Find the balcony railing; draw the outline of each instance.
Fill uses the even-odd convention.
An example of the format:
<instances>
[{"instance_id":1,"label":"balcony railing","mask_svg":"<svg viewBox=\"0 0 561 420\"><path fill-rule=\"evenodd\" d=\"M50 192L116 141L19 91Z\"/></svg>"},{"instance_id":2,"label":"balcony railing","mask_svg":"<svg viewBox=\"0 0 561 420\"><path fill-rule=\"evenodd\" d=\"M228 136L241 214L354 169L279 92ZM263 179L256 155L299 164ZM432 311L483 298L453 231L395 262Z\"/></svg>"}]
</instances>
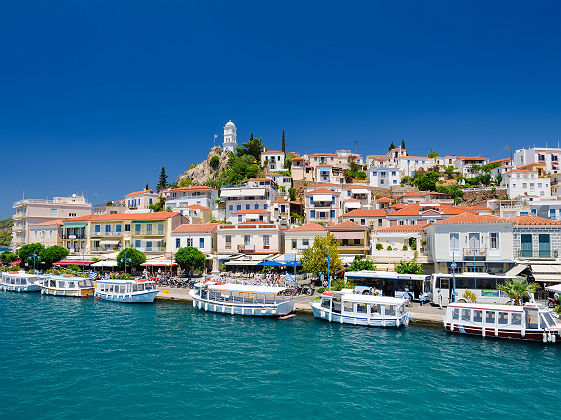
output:
<instances>
[{"instance_id":1,"label":"balcony railing","mask_svg":"<svg viewBox=\"0 0 561 420\"><path fill-rule=\"evenodd\" d=\"M165 251L165 247L159 246L153 246L151 247L135 247L135 249L136 249L143 252L161 252Z\"/></svg>"},{"instance_id":2,"label":"balcony railing","mask_svg":"<svg viewBox=\"0 0 561 420\"><path fill-rule=\"evenodd\" d=\"M558 250L518 250L517 255L519 259L557 259L559 256Z\"/></svg>"},{"instance_id":3,"label":"balcony railing","mask_svg":"<svg viewBox=\"0 0 561 420\"><path fill-rule=\"evenodd\" d=\"M111 247L93 247L91 248L92 252L104 252L119 251L121 250L121 246L115 246Z\"/></svg>"},{"instance_id":4,"label":"balcony railing","mask_svg":"<svg viewBox=\"0 0 561 420\"><path fill-rule=\"evenodd\" d=\"M330 201L328 202L314 202L312 205L313 207L318 208L326 208L333 206L331 205L335 205Z\"/></svg>"},{"instance_id":5,"label":"balcony railing","mask_svg":"<svg viewBox=\"0 0 561 420\"><path fill-rule=\"evenodd\" d=\"M99 232L94 231L92 233L91 231L91 236L94 237L113 236L122 236L123 234L123 232L109 231L111 232L103 231L97 231Z\"/></svg>"},{"instance_id":6,"label":"balcony railing","mask_svg":"<svg viewBox=\"0 0 561 420\"><path fill-rule=\"evenodd\" d=\"M67 235L69 234L63 234L62 237L62 239L85 239L88 237L84 234L81 234L77 235L73 234Z\"/></svg>"},{"instance_id":7,"label":"balcony railing","mask_svg":"<svg viewBox=\"0 0 561 420\"><path fill-rule=\"evenodd\" d=\"M244 244L242 245L238 245L237 249L241 252L247 252L254 251L255 249L255 245L249 244Z\"/></svg>"},{"instance_id":8,"label":"balcony railing","mask_svg":"<svg viewBox=\"0 0 561 420\"><path fill-rule=\"evenodd\" d=\"M136 231L136 230L132 232L133 237L134 236L165 236L165 232L164 231L154 230L150 231L144 230Z\"/></svg>"},{"instance_id":9,"label":"balcony railing","mask_svg":"<svg viewBox=\"0 0 561 420\"><path fill-rule=\"evenodd\" d=\"M487 255L487 251L486 249L468 248L464 248L463 253L464 257L486 257Z\"/></svg>"}]
</instances>

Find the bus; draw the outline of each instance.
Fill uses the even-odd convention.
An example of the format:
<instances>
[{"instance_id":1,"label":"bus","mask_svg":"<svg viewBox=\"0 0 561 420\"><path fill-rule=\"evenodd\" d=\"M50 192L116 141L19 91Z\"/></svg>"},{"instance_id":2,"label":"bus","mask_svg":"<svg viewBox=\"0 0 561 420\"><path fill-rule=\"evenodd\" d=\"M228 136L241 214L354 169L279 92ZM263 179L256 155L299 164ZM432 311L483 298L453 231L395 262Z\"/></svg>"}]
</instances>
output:
<instances>
[{"instance_id":1,"label":"bus","mask_svg":"<svg viewBox=\"0 0 561 420\"><path fill-rule=\"evenodd\" d=\"M353 283L359 291L362 287L364 292L368 292L368 288L373 288L383 296L398 297L402 297L407 291L412 300L423 301L431 301L431 288L430 275L401 274L394 272L363 270L362 271L344 272L345 280Z\"/></svg>"},{"instance_id":2,"label":"bus","mask_svg":"<svg viewBox=\"0 0 561 420\"><path fill-rule=\"evenodd\" d=\"M438 305L439 291L442 296L442 305L446 305L453 301L452 297L454 290L454 278L455 280L455 301L463 303L470 302L464 295L467 289L476 296L478 303L487 303L504 304L510 301L510 298L505 294L497 289L498 285L503 284L505 281L520 277L473 272L465 272L460 274L448 274L436 273L432 275L431 283L432 297L432 302Z\"/></svg>"}]
</instances>

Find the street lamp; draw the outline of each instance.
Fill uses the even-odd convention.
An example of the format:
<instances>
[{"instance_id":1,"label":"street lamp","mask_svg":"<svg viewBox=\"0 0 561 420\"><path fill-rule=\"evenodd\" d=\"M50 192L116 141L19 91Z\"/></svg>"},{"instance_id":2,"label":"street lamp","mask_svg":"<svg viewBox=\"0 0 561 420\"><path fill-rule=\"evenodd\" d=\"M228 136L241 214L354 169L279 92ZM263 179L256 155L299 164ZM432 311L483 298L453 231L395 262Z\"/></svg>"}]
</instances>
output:
<instances>
[{"instance_id":1,"label":"street lamp","mask_svg":"<svg viewBox=\"0 0 561 420\"><path fill-rule=\"evenodd\" d=\"M125 280L126 278L127 273L126 270L126 265L130 260L130 258L127 258L127 251L125 248L125 254L123 258L121 258L121 262L125 263L124 264L124 268Z\"/></svg>"},{"instance_id":2,"label":"street lamp","mask_svg":"<svg viewBox=\"0 0 561 420\"><path fill-rule=\"evenodd\" d=\"M28 257L29 260L33 259L33 273L35 273L36 260L40 257L36 254L35 250L32 255Z\"/></svg>"},{"instance_id":3,"label":"street lamp","mask_svg":"<svg viewBox=\"0 0 561 420\"><path fill-rule=\"evenodd\" d=\"M453 282L452 287L452 302L455 302L455 296L456 290L455 285L456 287L455 274L455 269L457 266L456 262L455 261L455 255L453 250L453 261L451 265L453 277L452 278Z\"/></svg>"},{"instance_id":4,"label":"street lamp","mask_svg":"<svg viewBox=\"0 0 561 420\"><path fill-rule=\"evenodd\" d=\"M327 274L328 278L328 288L330 291L331 287L331 283L330 270L330 263L331 259L330 256L330 252L328 248L328 256L326 259L328 266Z\"/></svg>"}]
</instances>

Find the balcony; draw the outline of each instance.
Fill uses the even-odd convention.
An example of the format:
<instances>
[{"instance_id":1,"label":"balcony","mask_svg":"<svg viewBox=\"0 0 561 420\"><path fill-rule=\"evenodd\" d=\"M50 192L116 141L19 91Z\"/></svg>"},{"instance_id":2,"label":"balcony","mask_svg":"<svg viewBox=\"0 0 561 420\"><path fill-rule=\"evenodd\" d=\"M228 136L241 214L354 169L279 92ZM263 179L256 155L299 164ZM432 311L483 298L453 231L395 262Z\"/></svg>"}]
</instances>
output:
<instances>
[{"instance_id":1,"label":"balcony","mask_svg":"<svg viewBox=\"0 0 561 420\"><path fill-rule=\"evenodd\" d=\"M116 246L112 247L93 247L91 248L92 252L110 252L119 251L121 250L121 246Z\"/></svg>"},{"instance_id":2,"label":"balcony","mask_svg":"<svg viewBox=\"0 0 561 420\"><path fill-rule=\"evenodd\" d=\"M123 232L109 231L111 232L104 231L100 232L102 231L97 232L93 231L95 232L91 232L91 237L107 237L122 236Z\"/></svg>"},{"instance_id":3,"label":"balcony","mask_svg":"<svg viewBox=\"0 0 561 420\"><path fill-rule=\"evenodd\" d=\"M255 251L255 245L249 244L245 244L241 245L238 245L237 248L238 252L251 252Z\"/></svg>"},{"instance_id":4,"label":"balcony","mask_svg":"<svg viewBox=\"0 0 561 420\"><path fill-rule=\"evenodd\" d=\"M25 213L21 212L15 212L17 213L13 216L13 220L20 220L24 218L25 217Z\"/></svg>"},{"instance_id":5,"label":"balcony","mask_svg":"<svg viewBox=\"0 0 561 420\"><path fill-rule=\"evenodd\" d=\"M156 246L148 247L144 246L146 247L133 247L136 249L142 252L165 252L165 247L160 246Z\"/></svg>"},{"instance_id":6,"label":"balcony","mask_svg":"<svg viewBox=\"0 0 561 420\"><path fill-rule=\"evenodd\" d=\"M69 234L63 234L62 237L62 239L85 239L87 238L85 234L81 234L77 235L73 234L67 235Z\"/></svg>"},{"instance_id":7,"label":"balcony","mask_svg":"<svg viewBox=\"0 0 561 420\"><path fill-rule=\"evenodd\" d=\"M136 231L136 230L132 232L133 237L134 236L165 236L165 232L163 230L161 231L157 230L147 231L149 230L144 230Z\"/></svg>"},{"instance_id":8,"label":"balcony","mask_svg":"<svg viewBox=\"0 0 561 420\"><path fill-rule=\"evenodd\" d=\"M544 249L542 250L518 250L516 255L518 259L533 259L537 260L541 259L546 260L553 260L558 258L559 254L557 250L552 250Z\"/></svg>"},{"instance_id":9,"label":"balcony","mask_svg":"<svg viewBox=\"0 0 561 420\"><path fill-rule=\"evenodd\" d=\"M464 248L463 253L464 258L485 258L487 255L487 249L468 248Z\"/></svg>"},{"instance_id":10,"label":"balcony","mask_svg":"<svg viewBox=\"0 0 561 420\"><path fill-rule=\"evenodd\" d=\"M314 203L310 205L315 208L328 208L332 206L333 205L332 201L325 201L323 202L314 202Z\"/></svg>"}]
</instances>

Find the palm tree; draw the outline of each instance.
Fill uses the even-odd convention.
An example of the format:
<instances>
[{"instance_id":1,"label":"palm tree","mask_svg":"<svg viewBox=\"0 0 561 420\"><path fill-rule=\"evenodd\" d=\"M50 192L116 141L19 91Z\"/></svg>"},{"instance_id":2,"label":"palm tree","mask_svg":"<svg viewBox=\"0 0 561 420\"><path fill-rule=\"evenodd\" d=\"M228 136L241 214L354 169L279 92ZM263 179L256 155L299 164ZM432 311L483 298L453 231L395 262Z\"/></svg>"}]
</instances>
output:
<instances>
[{"instance_id":1,"label":"palm tree","mask_svg":"<svg viewBox=\"0 0 561 420\"><path fill-rule=\"evenodd\" d=\"M520 298L527 294L529 296L534 293L539 286L536 282L528 283L526 279L522 278L514 278L514 279L505 281L505 283L496 287L501 291L502 291L515 300L515 305L520 305Z\"/></svg>"}]
</instances>

